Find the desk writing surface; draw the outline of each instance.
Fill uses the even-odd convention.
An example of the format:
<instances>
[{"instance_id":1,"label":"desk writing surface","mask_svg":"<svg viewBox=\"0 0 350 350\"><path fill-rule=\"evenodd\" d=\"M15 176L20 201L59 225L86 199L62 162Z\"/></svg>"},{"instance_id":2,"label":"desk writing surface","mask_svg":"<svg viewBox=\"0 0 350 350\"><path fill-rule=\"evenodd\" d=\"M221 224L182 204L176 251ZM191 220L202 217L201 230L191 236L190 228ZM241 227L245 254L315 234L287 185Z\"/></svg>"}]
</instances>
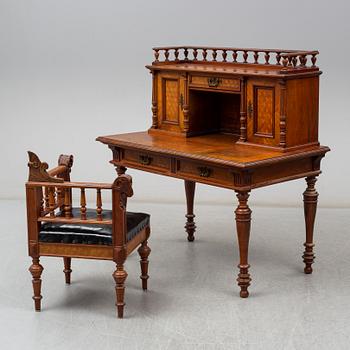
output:
<instances>
[{"instance_id":1,"label":"desk writing surface","mask_svg":"<svg viewBox=\"0 0 350 350\"><path fill-rule=\"evenodd\" d=\"M263 149L260 147L237 144L237 137L225 134L212 134L187 138L176 135L161 133L150 133L146 131L144 132L138 132L98 137L97 141L113 146L117 146L133 148L141 150L157 152L169 155L174 155L182 157L203 160L229 165L243 167L261 164L272 163L281 159L298 158L326 153L329 148L321 146L313 147L308 150L284 152L267 148Z\"/></svg>"}]
</instances>

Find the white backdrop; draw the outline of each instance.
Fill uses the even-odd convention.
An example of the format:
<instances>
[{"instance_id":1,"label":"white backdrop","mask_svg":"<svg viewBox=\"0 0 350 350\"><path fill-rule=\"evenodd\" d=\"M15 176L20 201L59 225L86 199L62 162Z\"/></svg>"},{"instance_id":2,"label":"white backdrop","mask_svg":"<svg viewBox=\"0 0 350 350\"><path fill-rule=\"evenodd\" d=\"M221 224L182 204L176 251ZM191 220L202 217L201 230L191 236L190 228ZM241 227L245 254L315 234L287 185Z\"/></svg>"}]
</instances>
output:
<instances>
[{"instance_id":1,"label":"white backdrop","mask_svg":"<svg viewBox=\"0 0 350 350\"><path fill-rule=\"evenodd\" d=\"M320 104L320 142L333 148L324 160L322 166L324 173L319 179L320 206L350 206L350 193L347 180L349 172L349 117L346 111L350 94L348 65L350 53L349 1L321 1L218 1L133 1L125 2L109 0L0 0L0 108L1 175L0 198L23 198L27 169L26 150L32 150L51 165L55 164L60 153L72 153L75 157L73 179L83 181L112 181L116 174L108 162L111 158L110 149L94 140L99 135L127 132L147 129L151 123L151 76L143 66L153 61L151 46L172 45L188 45L265 47L320 50L319 64L324 73L321 77ZM129 169L134 178L135 201L184 201L183 181L139 172ZM304 182L301 180L254 191L252 197L253 203L264 205L300 205ZM197 201L215 203L230 203L234 200L232 192L207 186L198 186Z\"/></svg>"}]
</instances>

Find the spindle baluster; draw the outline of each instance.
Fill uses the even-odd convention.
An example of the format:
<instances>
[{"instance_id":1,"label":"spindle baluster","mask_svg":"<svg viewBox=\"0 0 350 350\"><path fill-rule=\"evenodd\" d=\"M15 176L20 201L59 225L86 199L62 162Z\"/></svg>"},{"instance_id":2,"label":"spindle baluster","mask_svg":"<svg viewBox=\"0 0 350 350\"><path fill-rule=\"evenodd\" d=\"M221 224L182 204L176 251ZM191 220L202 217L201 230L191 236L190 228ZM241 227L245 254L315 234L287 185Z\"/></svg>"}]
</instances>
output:
<instances>
[{"instance_id":1,"label":"spindle baluster","mask_svg":"<svg viewBox=\"0 0 350 350\"><path fill-rule=\"evenodd\" d=\"M65 188L64 191L64 214L66 218L71 218L72 216L71 196L70 190L69 188Z\"/></svg>"},{"instance_id":2,"label":"spindle baluster","mask_svg":"<svg viewBox=\"0 0 350 350\"><path fill-rule=\"evenodd\" d=\"M288 65L289 67L292 66L292 62L293 58L294 57L290 56L288 58Z\"/></svg>"},{"instance_id":3,"label":"spindle baluster","mask_svg":"<svg viewBox=\"0 0 350 350\"><path fill-rule=\"evenodd\" d=\"M60 207L61 206L63 201L62 200L62 192L60 187L58 187L56 191L57 193L57 203Z\"/></svg>"},{"instance_id":4,"label":"spindle baluster","mask_svg":"<svg viewBox=\"0 0 350 350\"><path fill-rule=\"evenodd\" d=\"M48 210L49 208L49 192L47 187L44 187L44 196L45 210Z\"/></svg>"},{"instance_id":5,"label":"spindle baluster","mask_svg":"<svg viewBox=\"0 0 350 350\"><path fill-rule=\"evenodd\" d=\"M293 67L296 67L298 62L297 56L293 56L292 61Z\"/></svg>"},{"instance_id":6,"label":"spindle baluster","mask_svg":"<svg viewBox=\"0 0 350 350\"><path fill-rule=\"evenodd\" d=\"M196 48L194 49L193 50L193 61L197 61L198 51Z\"/></svg>"},{"instance_id":7,"label":"spindle baluster","mask_svg":"<svg viewBox=\"0 0 350 350\"><path fill-rule=\"evenodd\" d=\"M282 63L285 68L287 67L288 63L288 57L284 56L286 57L283 57Z\"/></svg>"},{"instance_id":8,"label":"spindle baluster","mask_svg":"<svg viewBox=\"0 0 350 350\"><path fill-rule=\"evenodd\" d=\"M316 54L312 54L311 60L312 64L312 68L315 68L316 67L316 63L317 59Z\"/></svg>"},{"instance_id":9,"label":"spindle baluster","mask_svg":"<svg viewBox=\"0 0 350 350\"><path fill-rule=\"evenodd\" d=\"M269 65L267 64L269 64L270 55L269 51L265 51L265 64Z\"/></svg>"},{"instance_id":10,"label":"spindle baluster","mask_svg":"<svg viewBox=\"0 0 350 350\"><path fill-rule=\"evenodd\" d=\"M203 49L202 53L203 57L203 61L207 61L207 49Z\"/></svg>"},{"instance_id":11,"label":"spindle baluster","mask_svg":"<svg viewBox=\"0 0 350 350\"><path fill-rule=\"evenodd\" d=\"M157 49L154 50L155 61L154 62L158 63L159 61L159 50Z\"/></svg>"},{"instance_id":12,"label":"spindle baluster","mask_svg":"<svg viewBox=\"0 0 350 350\"><path fill-rule=\"evenodd\" d=\"M233 50L233 54L232 55L234 64L235 63L237 62L237 58L238 54L236 50Z\"/></svg>"},{"instance_id":13,"label":"spindle baluster","mask_svg":"<svg viewBox=\"0 0 350 350\"><path fill-rule=\"evenodd\" d=\"M258 51L254 51L254 64L258 64L259 54L259 52Z\"/></svg>"},{"instance_id":14,"label":"spindle baluster","mask_svg":"<svg viewBox=\"0 0 350 350\"><path fill-rule=\"evenodd\" d=\"M165 49L165 54L164 52L165 60L167 63L169 60L169 50L167 49Z\"/></svg>"},{"instance_id":15,"label":"spindle baluster","mask_svg":"<svg viewBox=\"0 0 350 350\"><path fill-rule=\"evenodd\" d=\"M227 50L223 49L225 50L222 50L222 54L223 62L227 62Z\"/></svg>"},{"instance_id":16,"label":"spindle baluster","mask_svg":"<svg viewBox=\"0 0 350 350\"><path fill-rule=\"evenodd\" d=\"M81 188L81 194L80 203L81 219L85 220L86 218L86 202L85 189L83 188Z\"/></svg>"},{"instance_id":17,"label":"spindle baluster","mask_svg":"<svg viewBox=\"0 0 350 350\"><path fill-rule=\"evenodd\" d=\"M188 61L188 48L184 48L184 55L185 61Z\"/></svg>"},{"instance_id":18,"label":"spindle baluster","mask_svg":"<svg viewBox=\"0 0 350 350\"><path fill-rule=\"evenodd\" d=\"M243 50L243 61L244 59L243 63L249 63L247 61L248 57L248 53L247 50Z\"/></svg>"},{"instance_id":19,"label":"spindle baluster","mask_svg":"<svg viewBox=\"0 0 350 350\"><path fill-rule=\"evenodd\" d=\"M49 205L49 211L50 217L54 217L55 215L54 211L55 209L55 200L54 189L53 187L49 187L48 189Z\"/></svg>"},{"instance_id":20,"label":"spindle baluster","mask_svg":"<svg viewBox=\"0 0 350 350\"><path fill-rule=\"evenodd\" d=\"M212 59L215 63L216 61L217 55L217 51L218 50L214 49L212 51Z\"/></svg>"},{"instance_id":21,"label":"spindle baluster","mask_svg":"<svg viewBox=\"0 0 350 350\"><path fill-rule=\"evenodd\" d=\"M301 67L305 67L307 62L307 57L306 55L303 55L299 56L300 65Z\"/></svg>"},{"instance_id":22,"label":"spindle baluster","mask_svg":"<svg viewBox=\"0 0 350 350\"><path fill-rule=\"evenodd\" d=\"M96 210L97 214L97 218L98 220L102 220L102 202L101 189L97 189L97 194L96 205L97 209Z\"/></svg>"},{"instance_id":23,"label":"spindle baluster","mask_svg":"<svg viewBox=\"0 0 350 350\"><path fill-rule=\"evenodd\" d=\"M277 52L276 55L276 64L278 65L282 64L280 63L281 57L281 56L279 52Z\"/></svg>"},{"instance_id":24,"label":"spindle baluster","mask_svg":"<svg viewBox=\"0 0 350 350\"><path fill-rule=\"evenodd\" d=\"M175 49L174 52L175 61L178 61L179 60L178 56L179 58L179 50L177 49Z\"/></svg>"}]
</instances>

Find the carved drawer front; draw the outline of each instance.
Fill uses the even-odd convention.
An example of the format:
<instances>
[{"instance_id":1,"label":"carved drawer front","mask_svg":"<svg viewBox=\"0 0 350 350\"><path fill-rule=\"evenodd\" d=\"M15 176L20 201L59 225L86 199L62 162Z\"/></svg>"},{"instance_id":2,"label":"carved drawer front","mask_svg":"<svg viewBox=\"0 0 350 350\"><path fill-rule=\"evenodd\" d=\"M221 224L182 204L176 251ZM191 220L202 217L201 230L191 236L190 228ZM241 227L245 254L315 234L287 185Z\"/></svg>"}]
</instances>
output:
<instances>
[{"instance_id":1,"label":"carved drawer front","mask_svg":"<svg viewBox=\"0 0 350 350\"><path fill-rule=\"evenodd\" d=\"M240 80L238 79L225 78L213 76L200 76L194 75L190 77L190 87L195 87L208 89L212 89L232 91L240 91Z\"/></svg>"},{"instance_id":2,"label":"carved drawer front","mask_svg":"<svg viewBox=\"0 0 350 350\"><path fill-rule=\"evenodd\" d=\"M226 187L233 187L234 179L233 174L229 170L224 168L206 165L202 163L193 161L179 160L177 163L177 174L193 178L206 183L220 184Z\"/></svg>"},{"instance_id":3,"label":"carved drawer front","mask_svg":"<svg viewBox=\"0 0 350 350\"><path fill-rule=\"evenodd\" d=\"M125 149L123 156L123 163L128 164L131 166L135 166L141 168L147 168L162 172L166 172L170 170L170 158L160 156L150 152L145 152L133 150Z\"/></svg>"}]
</instances>

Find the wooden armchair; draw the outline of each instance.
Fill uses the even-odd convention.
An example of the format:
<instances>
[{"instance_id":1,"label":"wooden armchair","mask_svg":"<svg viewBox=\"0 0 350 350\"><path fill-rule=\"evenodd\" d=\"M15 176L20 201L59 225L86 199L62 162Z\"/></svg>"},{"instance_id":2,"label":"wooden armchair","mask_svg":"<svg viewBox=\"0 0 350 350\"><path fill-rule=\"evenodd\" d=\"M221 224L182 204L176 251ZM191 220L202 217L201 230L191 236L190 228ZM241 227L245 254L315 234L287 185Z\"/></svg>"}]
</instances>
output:
<instances>
[{"instance_id":1,"label":"wooden armchair","mask_svg":"<svg viewBox=\"0 0 350 350\"><path fill-rule=\"evenodd\" d=\"M41 276L43 268L39 262L40 256L52 256L63 257L65 280L69 285L71 278L71 258L80 258L110 260L116 262L116 269L112 275L115 281L117 314L119 318L123 318L125 282L127 274L124 268L124 263L128 255L139 246L138 252L140 256L142 288L147 290L148 268L148 257L151 251L147 244L150 233L149 215L142 213L132 213L126 212L127 198L133 195L131 176L125 174L125 168L118 168L118 177L112 184L100 183L70 182L70 173L73 162L73 156L61 155L58 161L58 166L48 171L48 163L41 162L36 154L29 152L29 177L26 186L26 194L28 229L28 244L29 254L32 258L32 264L29 269L33 278L33 283L35 310L40 312L41 306ZM112 210L102 209L102 190L112 191ZM96 191L96 208L92 209L86 207L86 190ZM75 208L72 203L72 190L80 190L80 205Z\"/></svg>"}]
</instances>

